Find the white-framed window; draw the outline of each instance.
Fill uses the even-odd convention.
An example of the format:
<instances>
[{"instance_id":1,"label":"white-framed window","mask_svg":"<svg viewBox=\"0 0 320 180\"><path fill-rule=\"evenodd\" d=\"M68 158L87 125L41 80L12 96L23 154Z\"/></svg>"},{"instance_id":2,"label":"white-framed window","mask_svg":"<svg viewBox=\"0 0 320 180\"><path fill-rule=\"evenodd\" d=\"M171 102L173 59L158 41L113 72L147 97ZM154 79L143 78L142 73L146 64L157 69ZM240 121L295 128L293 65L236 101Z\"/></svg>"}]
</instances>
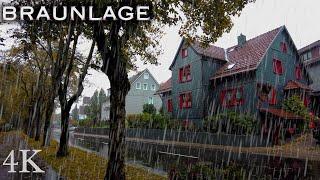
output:
<instances>
[{"instance_id":1,"label":"white-framed window","mask_svg":"<svg viewBox=\"0 0 320 180\"><path fill-rule=\"evenodd\" d=\"M149 97L148 100L148 104L154 104L154 100L153 97Z\"/></svg>"},{"instance_id":2,"label":"white-framed window","mask_svg":"<svg viewBox=\"0 0 320 180\"><path fill-rule=\"evenodd\" d=\"M148 90L148 85L149 84L145 83L143 85L143 90Z\"/></svg>"},{"instance_id":3,"label":"white-framed window","mask_svg":"<svg viewBox=\"0 0 320 180\"><path fill-rule=\"evenodd\" d=\"M141 84L142 83L138 82L136 84L136 89L141 89Z\"/></svg>"},{"instance_id":4,"label":"white-framed window","mask_svg":"<svg viewBox=\"0 0 320 180\"><path fill-rule=\"evenodd\" d=\"M152 84L151 86L151 90L155 91L156 89L156 88L155 84Z\"/></svg>"},{"instance_id":5,"label":"white-framed window","mask_svg":"<svg viewBox=\"0 0 320 180\"><path fill-rule=\"evenodd\" d=\"M144 73L144 79L149 79L149 73Z\"/></svg>"}]
</instances>

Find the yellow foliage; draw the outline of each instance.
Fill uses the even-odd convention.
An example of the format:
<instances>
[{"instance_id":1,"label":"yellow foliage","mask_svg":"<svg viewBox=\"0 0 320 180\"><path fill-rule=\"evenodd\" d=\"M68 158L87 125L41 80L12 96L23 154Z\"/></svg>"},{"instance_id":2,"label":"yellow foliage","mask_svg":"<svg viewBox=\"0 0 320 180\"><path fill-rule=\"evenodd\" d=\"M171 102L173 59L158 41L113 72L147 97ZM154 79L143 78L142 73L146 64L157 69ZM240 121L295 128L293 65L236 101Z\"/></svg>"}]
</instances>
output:
<instances>
[{"instance_id":1,"label":"yellow foliage","mask_svg":"<svg viewBox=\"0 0 320 180\"><path fill-rule=\"evenodd\" d=\"M40 156L50 165L58 172L64 177L71 180L76 179L93 180L103 179L105 174L107 164L107 160L93 153L91 153L78 149L79 148L70 147L68 157L58 158L55 155L57 151L58 145L57 141L51 141L51 145L48 147L41 147L41 143L29 138L25 135L23 135L30 146L35 149L42 149ZM126 165L126 178L130 180L150 180L148 179L157 180L163 180L167 177L160 176L147 171L146 170L128 165Z\"/></svg>"}]
</instances>

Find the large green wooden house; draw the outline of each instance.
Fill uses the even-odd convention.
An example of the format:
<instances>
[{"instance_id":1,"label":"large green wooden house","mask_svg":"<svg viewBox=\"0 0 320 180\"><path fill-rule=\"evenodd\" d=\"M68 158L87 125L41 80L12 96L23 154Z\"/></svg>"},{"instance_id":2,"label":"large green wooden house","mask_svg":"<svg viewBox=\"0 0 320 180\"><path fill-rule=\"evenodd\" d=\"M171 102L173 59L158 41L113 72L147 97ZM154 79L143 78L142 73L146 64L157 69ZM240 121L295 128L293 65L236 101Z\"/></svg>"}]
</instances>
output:
<instances>
[{"instance_id":1,"label":"large green wooden house","mask_svg":"<svg viewBox=\"0 0 320 180\"><path fill-rule=\"evenodd\" d=\"M166 82L161 84L160 88L157 92L162 98L164 111L172 115L173 118L186 121L190 121L200 125L203 119L207 117L221 112L230 111L236 111L239 113L249 113L263 122L268 118L288 120L296 120L301 118L282 109L282 104L285 97L298 93L307 106L309 102L308 95L311 89L307 86L308 82L307 76L302 64L299 59L298 51L286 27L282 26L253 38L248 41L242 33L238 38L238 44L232 47L226 49L211 45L206 48L202 48L197 42L189 46L183 39L170 67L172 74L171 78Z\"/></svg>"}]
</instances>

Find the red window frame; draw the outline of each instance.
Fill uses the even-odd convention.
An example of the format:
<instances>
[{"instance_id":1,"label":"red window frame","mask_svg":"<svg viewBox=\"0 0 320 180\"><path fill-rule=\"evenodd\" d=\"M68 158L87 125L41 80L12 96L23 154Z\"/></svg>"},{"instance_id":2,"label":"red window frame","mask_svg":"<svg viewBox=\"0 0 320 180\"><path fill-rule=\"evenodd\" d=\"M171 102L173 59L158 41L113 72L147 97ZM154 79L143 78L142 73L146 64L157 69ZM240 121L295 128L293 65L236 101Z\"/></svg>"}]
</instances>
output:
<instances>
[{"instance_id":1,"label":"red window frame","mask_svg":"<svg viewBox=\"0 0 320 180\"><path fill-rule=\"evenodd\" d=\"M302 68L299 64L297 67L296 65L295 72L295 76L297 80L301 80L302 78Z\"/></svg>"},{"instance_id":2,"label":"red window frame","mask_svg":"<svg viewBox=\"0 0 320 180\"><path fill-rule=\"evenodd\" d=\"M179 71L179 81L180 83L183 82L184 68L180 68Z\"/></svg>"},{"instance_id":3,"label":"red window frame","mask_svg":"<svg viewBox=\"0 0 320 180\"><path fill-rule=\"evenodd\" d=\"M283 53L287 53L287 46L286 42L281 42L280 44L280 48Z\"/></svg>"},{"instance_id":4,"label":"red window frame","mask_svg":"<svg viewBox=\"0 0 320 180\"><path fill-rule=\"evenodd\" d=\"M179 69L179 83L182 83L192 81L191 72L191 65L189 65L191 64L187 65L184 67Z\"/></svg>"},{"instance_id":5,"label":"red window frame","mask_svg":"<svg viewBox=\"0 0 320 180\"><path fill-rule=\"evenodd\" d=\"M273 59L273 70L275 74L282 75L284 72L284 68L281 60L277 59Z\"/></svg>"},{"instance_id":6,"label":"red window frame","mask_svg":"<svg viewBox=\"0 0 320 180\"><path fill-rule=\"evenodd\" d=\"M172 99L168 99L167 102L167 111L169 112L173 112L173 104Z\"/></svg>"},{"instance_id":7,"label":"red window frame","mask_svg":"<svg viewBox=\"0 0 320 180\"><path fill-rule=\"evenodd\" d=\"M303 100L305 107L308 107L310 103L310 99L309 96L305 95L304 99Z\"/></svg>"},{"instance_id":8,"label":"red window frame","mask_svg":"<svg viewBox=\"0 0 320 180\"><path fill-rule=\"evenodd\" d=\"M184 58L188 57L188 49L187 48L183 48L181 51L181 57Z\"/></svg>"},{"instance_id":9,"label":"red window frame","mask_svg":"<svg viewBox=\"0 0 320 180\"><path fill-rule=\"evenodd\" d=\"M179 108L182 109L192 108L192 93L190 92L183 92L185 93L181 93L179 96Z\"/></svg>"},{"instance_id":10,"label":"red window frame","mask_svg":"<svg viewBox=\"0 0 320 180\"><path fill-rule=\"evenodd\" d=\"M276 105L277 103L277 93L276 89L272 88L271 93L270 91L268 100L270 105Z\"/></svg>"},{"instance_id":11,"label":"red window frame","mask_svg":"<svg viewBox=\"0 0 320 180\"><path fill-rule=\"evenodd\" d=\"M191 81L192 80L191 75L191 65L187 65L186 67L185 65L184 72L184 77L186 77L185 83L186 82Z\"/></svg>"},{"instance_id":12,"label":"red window frame","mask_svg":"<svg viewBox=\"0 0 320 180\"><path fill-rule=\"evenodd\" d=\"M230 107L242 105L244 104L244 96L243 98L244 92L244 88L242 87L238 87L240 88L226 89L221 91L220 96L220 100L221 104L225 107ZM237 97L238 94L236 93L240 92L241 94L241 98ZM229 99L225 99L229 97L231 98Z\"/></svg>"}]
</instances>

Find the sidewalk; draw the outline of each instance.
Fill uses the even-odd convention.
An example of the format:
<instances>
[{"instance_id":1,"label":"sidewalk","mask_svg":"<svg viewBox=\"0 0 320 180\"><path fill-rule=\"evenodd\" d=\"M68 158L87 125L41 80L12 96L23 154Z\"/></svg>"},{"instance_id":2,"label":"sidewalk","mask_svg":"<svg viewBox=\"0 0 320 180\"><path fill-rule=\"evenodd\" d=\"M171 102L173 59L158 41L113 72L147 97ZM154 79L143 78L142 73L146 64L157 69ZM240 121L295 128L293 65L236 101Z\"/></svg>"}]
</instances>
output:
<instances>
[{"instance_id":1,"label":"sidewalk","mask_svg":"<svg viewBox=\"0 0 320 180\"><path fill-rule=\"evenodd\" d=\"M13 133L0 133L0 163L1 161L0 168L0 179L3 180L14 180L33 179L50 180L54 177L55 172L51 168L47 166L45 162L37 155L33 158L32 159L40 168L46 172L45 174L22 173L18 173L21 169L21 154L18 154L20 149L21 150L28 150L31 148L28 148L25 142L25 140L18 135ZM19 166L15 166L16 173L8 173L9 169L10 171L10 166L3 166L2 164L8 156L13 149L15 152L15 162L19 162ZM28 170L31 170L31 167L28 167Z\"/></svg>"},{"instance_id":2,"label":"sidewalk","mask_svg":"<svg viewBox=\"0 0 320 180\"><path fill-rule=\"evenodd\" d=\"M151 144L155 144L175 146L185 147L200 148L228 151L236 153L244 153L264 155L271 156L279 156L287 158L293 158L307 160L316 161L320 161L320 149L314 150L313 148L309 142L311 137L307 135L304 139L304 144L301 139L298 143L287 144L283 146L265 147L246 147L224 146L219 145L201 144L197 143L179 142L175 141L157 140L150 139L132 138L126 138L126 141L131 142L139 142ZM87 137L92 138L99 138L107 140L109 139L109 135L100 135L90 134L78 133L74 133L75 138Z\"/></svg>"}]
</instances>

